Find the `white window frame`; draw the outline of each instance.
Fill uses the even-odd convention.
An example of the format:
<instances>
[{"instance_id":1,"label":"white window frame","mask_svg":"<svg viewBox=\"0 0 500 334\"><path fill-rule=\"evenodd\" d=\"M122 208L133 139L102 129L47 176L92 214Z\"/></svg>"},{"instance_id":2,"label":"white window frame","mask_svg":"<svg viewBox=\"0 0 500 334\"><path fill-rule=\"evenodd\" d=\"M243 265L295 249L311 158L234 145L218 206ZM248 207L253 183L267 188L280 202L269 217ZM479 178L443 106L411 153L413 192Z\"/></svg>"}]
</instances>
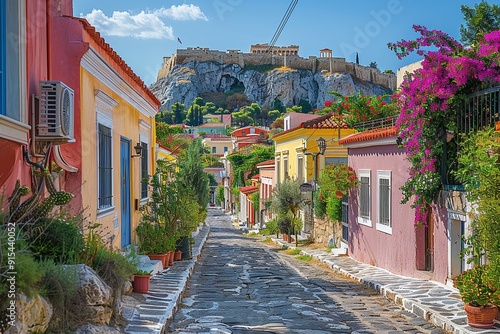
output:
<instances>
[{"instance_id":1,"label":"white window frame","mask_svg":"<svg viewBox=\"0 0 500 334\"><path fill-rule=\"evenodd\" d=\"M388 234L392 234L392 214L391 216L392 208L392 188L391 171L386 171L379 170L377 173L377 221L376 228L377 230ZM389 195L388 201L389 209L388 207L389 217L389 225L384 224L380 223L380 194L381 190L380 185L380 179L384 179L389 181Z\"/></svg>"},{"instance_id":2,"label":"white window frame","mask_svg":"<svg viewBox=\"0 0 500 334\"><path fill-rule=\"evenodd\" d=\"M27 144L28 134L31 128L28 124L27 106L26 63L26 44L24 38L26 35L26 2L14 0L2 1L0 23L0 32L3 36L0 36L0 80L3 80L0 84L0 138L2 138L23 144ZM12 32L7 26L7 18L2 15L8 15L7 11L8 6L16 9L16 14L9 16L9 20L12 20L10 27L15 27ZM15 51L7 47L15 45Z\"/></svg>"},{"instance_id":3,"label":"white window frame","mask_svg":"<svg viewBox=\"0 0 500 334\"><path fill-rule=\"evenodd\" d=\"M362 217L358 209L358 215L357 220L358 224L366 226L371 227L373 226L372 221L372 190L371 183L372 179L371 178L371 170L360 169L359 171L358 169L358 176L360 184L361 182L361 178L364 177L368 177L369 181L368 182L369 187L368 196L369 196L368 201L369 209L368 214L369 212L369 217ZM359 191L358 196L358 203L361 203L361 191Z\"/></svg>"}]
</instances>

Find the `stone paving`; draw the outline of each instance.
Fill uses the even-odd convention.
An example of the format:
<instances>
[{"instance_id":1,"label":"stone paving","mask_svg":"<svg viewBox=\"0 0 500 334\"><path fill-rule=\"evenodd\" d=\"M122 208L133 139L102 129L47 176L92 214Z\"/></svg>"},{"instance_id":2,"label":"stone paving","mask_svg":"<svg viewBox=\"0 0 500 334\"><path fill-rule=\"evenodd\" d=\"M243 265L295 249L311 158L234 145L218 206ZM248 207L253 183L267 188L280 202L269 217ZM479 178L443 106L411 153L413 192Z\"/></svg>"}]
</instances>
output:
<instances>
[{"instance_id":1,"label":"stone paving","mask_svg":"<svg viewBox=\"0 0 500 334\"><path fill-rule=\"evenodd\" d=\"M302 253L310 255L326 264L334 270L366 285L379 292L397 305L448 332L456 334L479 334L500 333L500 323L494 329L476 329L467 325L466 316L457 290L442 284L435 282L404 277L392 274L382 269L358 262L346 256L338 256L316 249L302 249ZM124 307L123 315L129 322L125 329L125 333L165 333L181 299L184 290L207 238L210 226L202 226L196 234L193 249L193 259L181 261L166 269L161 274L152 276L150 287L150 292L144 295L144 302L131 307ZM284 242L278 239L272 239L279 244ZM212 207L209 211L209 219L211 210L220 210Z\"/></svg>"},{"instance_id":2,"label":"stone paving","mask_svg":"<svg viewBox=\"0 0 500 334\"><path fill-rule=\"evenodd\" d=\"M471 333L480 334L500 333L500 326L498 322L494 329L479 329L468 326L464 306L457 289L435 282L394 275L387 271L373 266L361 263L347 256L336 256L325 251L313 249L302 249L300 253L309 255L326 264L337 272L356 280L372 288L402 308L424 319L447 332L458 334L467 334ZM293 247L293 244L287 243L279 239L272 239L276 243Z\"/></svg>"},{"instance_id":3,"label":"stone paving","mask_svg":"<svg viewBox=\"0 0 500 334\"><path fill-rule=\"evenodd\" d=\"M165 269L160 273L152 276L148 294L144 294L144 301L141 303L123 307L123 317L129 322L125 329L125 333L165 333L169 322L172 318L180 301L190 275L200 254L209 232L209 226L203 226L198 229L194 236L195 241L192 252L193 257L189 260L177 261L171 266Z\"/></svg>"}]
</instances>

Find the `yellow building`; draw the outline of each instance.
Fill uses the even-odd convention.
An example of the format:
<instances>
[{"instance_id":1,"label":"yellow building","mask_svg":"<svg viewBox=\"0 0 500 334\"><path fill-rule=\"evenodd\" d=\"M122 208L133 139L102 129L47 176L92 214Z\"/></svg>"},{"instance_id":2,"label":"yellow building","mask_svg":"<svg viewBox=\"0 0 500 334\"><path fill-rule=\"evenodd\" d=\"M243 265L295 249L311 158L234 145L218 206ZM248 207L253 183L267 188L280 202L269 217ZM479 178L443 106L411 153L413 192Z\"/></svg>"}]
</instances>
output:
<instances>
[{"instance_id":1,"label":"yellow building","mask_svg":"<svg viewBox=\"0 0 500 334\"><path fill-rule=\"evenodd\" d=\"M229 136L213 135L207 134L202 140L202 144L209 149L211 154L219 157L223 157L225 153L232 154L234 151L236 139Z\"/></svg>"},{"instance_id":2,"label":"yellow building","mask_svg":"<svg viewBox=\"0 0 500 334\"><path fill-rule=\"evenodd\" d=\"M319 177L321 171L326 164L333 163L347 162L347 149L338 145L338 139L353 134L355 130L347 127L344 123L340 123L340 129L332 114L328 114L302 122L298 125L277 134L272 137L275 142L275 184L281 183L284 179L288 177L298 181L300 183L305 183L314 184L314 179ZM301 212L305 221L304 228L304 232L309 233L311 228L307 217L313 217L309 212ZM318 139L325 138L326 146L324 154L319 154Z\"/></svg>"},{"instance_id":3,"label":"yellow building","mask_svg":"<svg viewBox=\"0 0 500 334\"><path fill-rule=\"evenodd\" d=\"M140 220L140 206L147 202L150 194L147 178L152 175L155 168L155 115L158 110L159 102L144 84L86 21L81 20L86 32L83 36L90 46L83 55L80 65L81 140L82 150L82 181L81 189L84 212L90 223L101 223L101 233L106 236L114 248L122 248L136 241L135 230Z\"/></svg>"},{"instance_id":4,"label":"yellow building","mask_svg":"<svg viewBox=\"0 0 500 334\"><path fill-rule=\"evenodd\" d=\"M156 156L155 161L161 160L165 160L169 162L170 163L174 163L176 162L178 158L177 153L165 146L157 142L156 144L156 148L155 152Z\"/></svg>"}]
</instances>

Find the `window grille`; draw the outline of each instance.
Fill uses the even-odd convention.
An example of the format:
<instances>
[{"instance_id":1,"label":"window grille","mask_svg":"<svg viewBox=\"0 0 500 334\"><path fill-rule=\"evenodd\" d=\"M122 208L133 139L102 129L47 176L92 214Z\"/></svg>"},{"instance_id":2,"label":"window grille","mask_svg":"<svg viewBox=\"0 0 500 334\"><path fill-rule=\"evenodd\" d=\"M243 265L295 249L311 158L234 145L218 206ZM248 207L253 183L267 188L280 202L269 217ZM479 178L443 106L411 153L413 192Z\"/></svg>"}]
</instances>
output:
<instances>
[{"instance_id":1,"label":"window grille","mask_svg":"<svg viewBox=\"0 0 500 334\"><path fill-rule=\"evenodd\" d=\"M142 149L141 156L141 199L144 199L148 197L148 182L149 178L148 169L148 144L143 142L141 142Z\"/></svg>"},{"instance_id":2,"label":"window grille","mask_svg":"<svg viewBox=\"0 0 500 334\"><path fill-rule=\"evenodd\" d=\"M390 179L382 177L379 180L379 223L391 227L390 214Z\"/></svg>"},{"instance_id":3,"label":"window grille","mask_svg":"<svg viewBox=\"0 0 500 334\"><path fill-rule=\"evenodd\" d=\"M102 124L98 124L98 208L101 209L107 208L112 206L112 142L111 129Z\"/></svg>"},{"instance_id":4,"label":"window grille","mask_svg":"<svg viewBox=\"0 0 500 334\"><path fill-rule=\"evenodd\" d=\"M359 216L368 219L370 219L370 200L371 202L370 195L370 177L366 176L362 176L360 179L360 199L359 212Z\"/></svg>"}]
</instances>

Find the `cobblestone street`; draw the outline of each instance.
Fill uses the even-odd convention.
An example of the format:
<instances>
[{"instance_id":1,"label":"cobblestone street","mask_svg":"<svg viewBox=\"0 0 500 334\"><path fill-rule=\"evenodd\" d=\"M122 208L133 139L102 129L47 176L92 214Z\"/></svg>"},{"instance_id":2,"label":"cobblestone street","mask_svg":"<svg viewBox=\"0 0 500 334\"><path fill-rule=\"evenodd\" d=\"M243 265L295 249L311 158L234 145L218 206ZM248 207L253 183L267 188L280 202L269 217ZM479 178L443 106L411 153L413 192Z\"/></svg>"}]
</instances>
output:
<instances>
[{"instance_id":1,"label":"cobblestone street","mask_svg":"<svg viewBox=\"0 0 500 334\"><path fill-rule=\"evenodd\" d=\"M421 318L400 309L373 290L359 283L339 276L329 269L313 261L308 263L299 260L278 250L278 246L273 244L264 244L257 239L245 237L231 225L230 216L222 214L211 216L211 231L188 285L180 306L170 325L169 332L176 333L443 333L441 329L434 327Z\"/></svg>"}]
</instances>

